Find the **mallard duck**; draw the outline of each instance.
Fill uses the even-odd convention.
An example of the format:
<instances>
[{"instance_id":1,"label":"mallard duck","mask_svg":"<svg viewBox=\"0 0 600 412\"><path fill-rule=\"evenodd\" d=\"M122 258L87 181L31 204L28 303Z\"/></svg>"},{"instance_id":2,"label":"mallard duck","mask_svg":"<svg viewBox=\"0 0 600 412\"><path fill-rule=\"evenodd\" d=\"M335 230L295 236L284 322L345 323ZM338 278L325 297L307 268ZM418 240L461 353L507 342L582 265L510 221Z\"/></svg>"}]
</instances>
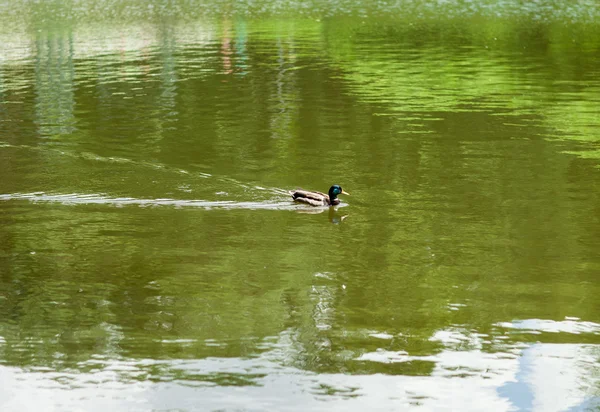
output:
<instances>
[{"instance_id":1,"label":"mallard duck","mask_svg":"<svg viewBox=\"0 0 600 412\"><path fill-rule=\"evenodd\" d=\"M348 195L350 194L344 191L340 185L333 185L329 190L328 194L314 191L307 191L300 189L289 191L290 194L295 201L305 203L314 206L331 206L338 205L341 201L336 197L340 194Z\"/></svg>"}]
</instances>

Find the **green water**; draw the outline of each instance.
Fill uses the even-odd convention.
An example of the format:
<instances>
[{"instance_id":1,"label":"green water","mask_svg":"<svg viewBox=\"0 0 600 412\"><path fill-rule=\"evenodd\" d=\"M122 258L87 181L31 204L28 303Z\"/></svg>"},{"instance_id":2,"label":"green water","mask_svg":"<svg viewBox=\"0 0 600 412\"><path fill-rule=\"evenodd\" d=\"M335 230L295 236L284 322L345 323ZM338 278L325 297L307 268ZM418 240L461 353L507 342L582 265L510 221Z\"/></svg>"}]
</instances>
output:
<instances>
[{"instance_id":1,"label":"green water","mask_svg":"<svg viewBox=\"0 0 600 412\"><path fill-rule=\"evenodd\" d=\"M409 2L198 2L194 1L106 2L16 2L0 5L0 409L4 411L177 411L338 411L403 410L584 411L600 409L600 26L594 2ZM325 191L335 182L351 193L337 209L312 209L293 204L285 191L298 187Z\"/></svg>"}]
</instances>

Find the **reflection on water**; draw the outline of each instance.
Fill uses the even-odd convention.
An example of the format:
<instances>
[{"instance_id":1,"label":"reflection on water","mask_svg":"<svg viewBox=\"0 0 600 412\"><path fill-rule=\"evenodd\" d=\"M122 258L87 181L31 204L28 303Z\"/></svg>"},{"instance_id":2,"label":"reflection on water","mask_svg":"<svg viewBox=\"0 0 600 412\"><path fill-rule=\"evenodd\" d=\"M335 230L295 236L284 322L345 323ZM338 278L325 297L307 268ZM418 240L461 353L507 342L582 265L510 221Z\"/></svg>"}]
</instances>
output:
<instances>
[{"instance_id":1,"label":"reflection on water","mask_svg":"<svg viewBox=\"0 0 600 412\"><path fill-rule=\"evenodd\" d=\"M35 70L36 108L36 119L39 128L38 133L40 137L47 137L72 133L75 129L73 78L74 74L72 33L52 33L45 36L40 35L36 40L36 50L35 54L36 60Z\"/></svg>"},{"instance_id":2,"label":"reflection on water","mask_svg":"<svg viewBox=\"0 0 600 412\"><path fill-rule=\"evenodd\" d=\"M307 214L320 214L326 211L330 222L334 224L339 224L343 222L350 214L344 214L339 212L339 208L346 206L342 203L340 206L334 207L309 207L305 206L297 208L298 213Z\"/></svg>"},{"instance_id":3,"label":"reflection on water","mask_svg":"<svg viewBox=\"0 0 600 412\"><path fill-rule=\"evenodd\" d=\"M0 5L6 24L0 31L0 328L0 409L123 410L173 409L328 410L408 409L419 406L435 410L593 410L599 406L600 315L597 304L600 239L598 152L598 42L597 8L583 1L568 9L555 2L403 2L307 4L215 3L174 2L146 4L104 1L97 7L45 1L16 14L18 6ZM328 187L336 181L354 193L336 208L309 208L291 202L286 187Z\"/></svg>"},{"instance_id":4,"label":"reflection on water","mask_svg":"<svg viewBox=\"0 0 600 412\"><path fill-rule=\"evenodd\" d=\"M599 404L592 385L579 381L580 377L598 373L597 347L590 345L569 345L537 344L524 349L505 346L506 354L487 354L476 350L468 351L446 350L425 360L435 365L428 376L314 374L281 364L293 349L286 342L284 331L281 341L264 343L272 349L253 359L210 358L198 360L163 361L150 359L91 359L79 364L80 372L65 371L57 372L49 368L33 368L27 371L11 368L0 368L0 377L10 385L4 389L11 394L4 405L9 408L19 407L34 410L53 403L71 409L79 404L69 394L75 390L82 399L101 398L101 402L88 405L92 411L115 407L131 410L166 409L181 407L194 408L199 404L208 409L220 408L231 409L243 407L249 403L258 409L315 410L344 410L350 405L358 410L382 404L402 409L418 406L428 409L478 411L483 407L495 410L591 410ZM26 396L32 391L39 394L35 397ZM345 400L341 403L331 403L332 400ZM298 387L307 389L298 392Z\"/></svg>"}]
</instances>

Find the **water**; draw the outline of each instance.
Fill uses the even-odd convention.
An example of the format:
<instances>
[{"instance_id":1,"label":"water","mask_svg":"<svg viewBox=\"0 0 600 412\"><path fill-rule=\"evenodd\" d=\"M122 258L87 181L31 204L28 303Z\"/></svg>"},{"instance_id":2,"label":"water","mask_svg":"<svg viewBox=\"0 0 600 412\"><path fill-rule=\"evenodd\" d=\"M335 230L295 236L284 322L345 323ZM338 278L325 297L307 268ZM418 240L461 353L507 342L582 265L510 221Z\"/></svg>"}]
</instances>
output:
<instances>
[{"instance_id":1,"label":"water","mask_svg":"<svg viewBox=\"0 0 600 412\"><path fill-rule=\"evenodd\" d=\"M108 2L3 4L0 52L0 406L2 410L251 410L490 410L583 411L600 409L600 252L600 131L597 9L585 0L573 5L544 1L527 6L511 2L446 3L398 2L274 3ZM291 203L286 191L298 187L323 191L336 182L351 194L335 209L309 208Z\"/></svg>"}]
</instances>

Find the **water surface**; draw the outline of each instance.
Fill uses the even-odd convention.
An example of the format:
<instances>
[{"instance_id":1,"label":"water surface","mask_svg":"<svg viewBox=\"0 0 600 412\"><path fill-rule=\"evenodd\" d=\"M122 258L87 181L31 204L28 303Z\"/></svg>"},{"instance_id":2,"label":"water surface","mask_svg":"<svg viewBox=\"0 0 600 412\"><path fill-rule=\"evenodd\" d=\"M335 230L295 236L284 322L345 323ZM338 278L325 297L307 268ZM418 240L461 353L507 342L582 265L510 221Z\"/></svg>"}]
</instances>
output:
<instances>
[{"instance_id":1,"label":"water surface","mask_svg":"<svg viewBox=\"0 0 600 412\"><path fill-rule=\"evenodd\" d=\"M126 3L89 5L46 2L23 9L5 4L0 45L0 405L3 410L368 410L597 410L600 406L600 283L600 206L599 28L593 4L582 1L569 9L548 0L527 8L511 2L454 3L436 9L421 3L335 3L326 11L318 3L195 4L184 2ZM309 209L291 203L285 191L299 186L324 191L335 182L351 193L337 209Z\"/></svg>"}]
</instances>

